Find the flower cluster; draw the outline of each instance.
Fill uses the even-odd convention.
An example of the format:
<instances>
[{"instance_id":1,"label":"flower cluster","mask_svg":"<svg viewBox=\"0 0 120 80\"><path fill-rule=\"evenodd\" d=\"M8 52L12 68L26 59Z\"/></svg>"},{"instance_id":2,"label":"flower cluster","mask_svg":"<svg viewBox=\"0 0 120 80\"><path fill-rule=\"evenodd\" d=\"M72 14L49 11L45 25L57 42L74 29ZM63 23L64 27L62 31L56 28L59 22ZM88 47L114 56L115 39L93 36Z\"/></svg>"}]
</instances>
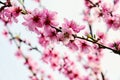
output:
<instances>
[{"instance_id":1,"label":"flower cluster","mask_svg":"<svg viewBox=\"0 0 120 80\"><path fill-rule=\"evenodd\" d=\"M47 51L46 49L41 59L46 63L51 65L52 69L56 69L59 65L59 61L60 57L58 52L52 49L48 49Z\"/></svg>"},{"instance_id":2,"label":"flower cluster","mask_svg":"<svg viewBox=\"0 0 120 80\"><path fill-rule=\"evenodd\" d=\"M40 9L34 9L34 10L30 12L26 15L24 16L25 22L23 22L23 25L28 26L29 30L33 31L37 33L39 32L39 29L37 28L45 28L43 29L47 31L47 29L51 26L56 26L59 24L56 22L55 21L56 16L55 18L56 14L56 12L52 12L47 10L48 9L45 9L41 11L38 10Z\"/></svg>"},{"instance_id":3,"label":"flower cluster","mask_svg":"<svg viewBox=\"0 0 120 80\"><path fill-rule=\"evenodd\" d=\"M116 12L118 9L118 4L115 3L120 1L118 0L114 0L114 2L115 4L103 2L100 0L93 1L91 0L85 0L85 4L87 8L84 13L85 16L84 19L85 20L89 22L89 24L93 23L93 22L97 20L95 19L100 19L102 17L107 26L108 29L112 28L114 30L118 30L120 27L120 22L119 24L120 18L120 14L116 13ZM95 13L96 15L96 17L95 15L93 19L89 16L92 14L94 15ZM90 12L94 11L94 14L92 13Z\"/></svg>"},{"instance_id":4,"label":"flower cluster","mask_svg":"<svg viewBox=\"0 0 120 80\"><path fill-rule=\"evenodd\" d=\"M16 19L20 14L22 10L21 8L16 6L11 6L13 7L9 7L5 9L0 12L0 20L4 22L4 24L6 24L10 23L10 25L13 21L18 22L18 20Z\"/></svg>"},{"instance_id":5,"label":"flower cluster","mask_svg":"<svg viewBox=\"0 0 120 80\"><path fill-rule=\"evenodd\" d=\"M102 72L100 65L101 58L103 55L103 49L108 49L118 54L120 53L120 41L117 41L108 45L106 44L107 40L107 36L105 32L97 31L95 34L92 30L92 24L97 21L103 21L103 23L105 23L107 27L107 33L108 29L116 30L120 30L120 14L116 14L118 4L120 1L118 0L113 0L113 4L106 3L101 0L84 0L85 6L86 6L83 17L86 22L88 23L88 27L85 25L80 25L76 22L73 20L69 20L65 18L64 19L62 24L58 23L57 18L57 12L51 11L45 8L41 8L41 9L36 8L32 10L29 10L25 7L24 0L21 0L20 5L21 3L22 7L21 6L13 5L11 1L12 0L7 0L5 3L0 1L0 4L4 5L0 8L0 20L5 23L5 27L8 23L11 24L14 22L18 23L18 16L22 17L24 20L21 24L26 27L37 35L39 45L43 47L43 52L36 47L33 47L32 44L27 42L19 37L15 37L12 33L9 28L5 28L8 30L4 30L2 34L5 36L11 35L11 39L9 40L14 40L18 49L17 50L15 55L19 58L21 58L21 57L25 59L25 61L24 65L28 67L28 68L32 73L33 75L29 77L32 80L40 80L36 77L39 76L39 72L38 63L34 62L32 58L28 56L24 56L21 46L22 45L21 43L25 44L31 48L29 50L32 52L33 49L39 52L39 53L43 53L40 60L49 65L54 70L56 70L63 74L70 80L91 80L95 79L98 80L100 74L102 73L102 79L105 80L105 78ZM53 46L59 45L60 44L61 46L61 42L64 47L67 47L71 53L71 51L75 53L71 55L77 55L77 58L79 58L78 62L74 62L76 61L70 59L68 55L67 57L65 54L61 56L60 52L56 50ZM77 63L81 64L83 69L87 72L89 72L85 75L82 75L78 68L77 69L76 63ZM79 36L79 33L83 30L89 29L89 31L84 32L88 34L81 36ZM49 75L46 77L51 80L53 80L53 76ZM39 3L42 0L33 0ZM41 80L45 79L42 76Z\"/></svg>"}]
</instances>

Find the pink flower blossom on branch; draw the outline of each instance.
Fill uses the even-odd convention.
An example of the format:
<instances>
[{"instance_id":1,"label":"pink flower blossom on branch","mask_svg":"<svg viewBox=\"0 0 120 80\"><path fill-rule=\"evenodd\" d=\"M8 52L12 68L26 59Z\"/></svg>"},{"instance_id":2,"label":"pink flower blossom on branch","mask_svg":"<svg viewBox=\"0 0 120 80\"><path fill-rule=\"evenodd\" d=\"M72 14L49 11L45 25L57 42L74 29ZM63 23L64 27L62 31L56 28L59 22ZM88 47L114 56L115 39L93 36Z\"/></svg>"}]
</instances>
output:
<instances>
[{"instance_id":1,"label":"pink flower blossom on branch","mask_svg":"<svg viewBox=\"0 0 120 80\"><path fill-rule=\"evenodd\" d=\"M56 51L52 49L48 49L47 51L47 48L44 52L44 53L41 59L48 64L50 64L52 68L52 69L56 69L59 65L59 58L60 60L59 52Z\"/></svg>"},{"instance_id":2,"label":"pink flower blossom on branch","mask_svg":"<svg viewBox=\"0 0 120 80\"><path fill-rule=\"evenodd\" d=\"M69 21L66 19L64 19L64 22L62 26L65 28L67 28L71 29L76 33L78 33L86 27L84 26L80 26L74 21L73 20Z\"/></svg>"},{"instance_id":3,"label":"pink flower blossom on branch","mask_svg":"<svg viewBox=\"0 0 120 80\"><path fill-rule=\"evenodd\" d=\"M54 26L54 27L58 26L58 22L56 22L56 18L57 12L53 12L46 9L44 9L42 13L45 15L44 18L45 19L43 24L44 24L45 27Z\"/></svg>"},{"instance_id":4,"label":"pink flower blossom on branch","mask_svg":"<svg viewBox=\"0 0 120 80\"><path fill-rule=\"evenodd\" d=\"M8 31L7 30L3 30L2 34L6 37L8 37Z\"/></svg>"},{"instance_id":5,"label":"pink flower blossom on branch","mask_svg":"<svg viewBox=\"0 0 120 80\"><path fill-rule=\"evenodd\" d=\"M79 36L79 33L87 27L87 26L77 24L74 20L69 20L65 18L64 17L64 21L60 26L58 22L57 21L57 12L51 11L45 8L41 8L41 11L37 8L31 11L27 10L27 8L23 0L22 8L19 6L13 6L15 5L7 6L7 4L12 4L11 0L7 0L7 2L3 3L5 2L0 1L0 4L4 5L0 13L0 20L6 24L8 23L12 24L14 22L18 22L17 17L23 17L24 19L24 23L23 21L22 25L26 26L29 30L34 32L37 33L38 41L40 47L41 45L44 49L43 54L41 54L41 61L42 61L51 67L53 71L58 71L61 73L70 80L89 80L98 79L101 74L103 80L105 80L103 73L102 73L100 65L101 59L104 53L103 54L103 49L107 49L112 51L115 53L120 55L120 42L118 41L111 43L107 47L106 43L107 39L107 35L105 33L101 32L94 33L94 31L90 30L91 33L89 33L86 35ZM120 29L120 15L116 13L117 9L116 5L118 5L119 0L114 0L112 5L105 3L102 2L102 0L84 0L85 2L86 9L84 13L84 19L88 24L88 26L92 26L97 19L96 20L96 15L93 14L97 12L97 18L101 21L105 23L106 23L106 27L109 29L118 30ZM40 80L35 76L39 76L39 74L38 63L34 62L32 58L30 57L26 57L22 55L23 51L20 49L18 49L15 55L19 58L20 57L24 57L25 59L25 64L28 68L34 74L29 78L32 80ZM65 46L68 47L69 51L74 51L78 52L77 58L79 58L78 62L76 62L72 60L67 56L63 53L62 57L59 52L55 50L54 45L58 45L55 43L61 43ZM20 45L18 43L17 47L19 48L19 46L21 47L21 43L26 44L31 48L29 50L35 49L37 51L41 53L35 46L35 48L31 46L31 44L19 38L14 37L14 35L8 30L9 31L4 31L3 35L11 35L12 40L11 38L10 40L17 41ZM76 63L80 63L80 64L83 69L88 74L82 75L81 71L78 70L82 68L77 68ZM47 78L52 80L51 75L47 77ZM33 1L40 2L40 0L39 0L35 0ZM25 9L26 13L22 13ZM45 79L46 78L41 78L41 79ZM93 35L91 34L93 31ZM81 54L84 53L86 54Z\"/></svg>"},{"instance_id":6,"label":"pink flower blossom on branch","mask_svg":"<svg viewBox=\"0 0 120 80\"><path fill-rule=\"evenodd\" d=\"M90 51L91 46L85 41L81 40L80 39L78 46L79 44L80 50L81 52L85 53L89 53Z\"/></svg>"},{"instance_id":7,"label":"pink flower blossom on branch","mask_svg":"<svg viewBox=\"0 0 120 80\"><path fill-rule=\"evenodd\" d=\"M11 6L13 7L9 7L5 9L0 12L0 21L1 19L4 23L5 24L10 23L10 25L13 21L18 22L18 20L16 18L20 15L21 11L21 8L16 6Z\"/></svg>"},{"instance_id":8,"label":"pink flower blossom on branch","mask_svg":"<svg viewBox=\"0 0 120 80\"><path fill-rule=\"evenodd\" d=\"M79 49L77 44L74 40L70 40L68 44L65 45L71 49L71 50L76 51Z\"/></svg>"},{"instance_id":9,"label":"pink flower blossom on branch","mask_svg":"<svg viewBox=\"0 0 120 80\"><path fill-rule=\"evenodd\" d=\"M108 27L108 29L111 28L115 30L118 30L120 27L120 22L119 24L120 19L120 15L115 15L111 16L107 16L105 19L105 21Z\"/></svg>"},{"instance_id":10,"label":"pink flower blossom on branch","mask_svg":"<svg viewBox=\"0 0 120 80\"><path fill-rule=\"evenodd\" d=\"M21 49L18 49L15 54L16 57L20 59L21 58L23 58L22 51Z\"/></svg>"},{"instance_id":11,"label":"pink flower blossom on branch","mask_svg":"<svg viewBox=\"0 0 120 80\"><path fill-rule=\"evenodd\" d=\"M37 31L36 30L39 26L41 28L43 25L44 18L42 17L44 16L42 12L41 13L38 9L34 9L33 11L24 16L24 19L27 21L23 22L23 25L28 26L29 30L33 31Z\"/></svg>"},{"instance_id":12,"label":"pink flower blossom on branch","mask_svg":"<svg viewBox=\"0 0 120 80\"><path fill-rule=\"evenodd\" d=\"M8 9L4 9L4 10L0 12L0 20L2 20L5 24L9 23L13 23L12 22L11 18L12 19L11 13Z\"/></svg>"},{"instance_id":13,"label":"pink flower blossom on branch","mask_svg":"<svg viewBox=\"0 0 120 80\"><path fill-rule=\"evenodd\" d=\"M42 32L41 34L38 38L38 40L39 44L43 46L43 47L47 47L48 46L50 42L48 38L46 38L46 37Z\"/></svg>"}]
</instances>

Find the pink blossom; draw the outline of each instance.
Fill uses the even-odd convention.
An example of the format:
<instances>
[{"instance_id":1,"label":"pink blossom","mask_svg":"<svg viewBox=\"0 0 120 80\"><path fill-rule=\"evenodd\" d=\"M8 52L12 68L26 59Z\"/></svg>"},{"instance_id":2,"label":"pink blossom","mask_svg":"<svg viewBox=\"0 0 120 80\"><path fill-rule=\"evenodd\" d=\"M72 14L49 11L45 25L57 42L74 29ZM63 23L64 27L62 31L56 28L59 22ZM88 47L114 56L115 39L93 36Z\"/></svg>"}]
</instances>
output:
<instances>
[{"instance_id":1,"label":"pink blossom","mask_svg":"<svg viewBox=\"0 0 120 80\"><path fill-rule=\"evenodd\" d=\"M112 14L110 14L113 10L113 5L109 3L103 3L101 4L102 12L105 16L110 15Z\"/></svg>"},{"instance_id":2,"label":"pink blossom","mask_svg":"<svg viewBox=\"0 0 120 80\"><path fill-rule=\"evenodd\" d=\"M48 37L53 43L53 41L57 41L58 32L53 28L49 27L48 27L44 29L44 33L46 37Z\"/></svg>"},{"instance_id":3,"label":"pink blossom","mask_svg":"<svg viewBox=\"0 0 120 80\"><path fill-rule=\"evenodd\" d=\"M14 22L12 21L18 22L18 20L16 19L19 15L21 11L20 7L12 6L13 7L9 7L5 9L0 12L0 18L5 24L10 23Z\"/></svg>"},{"instance_id":4,"label":"pink blossom","mask_svg":"<svg viewBox=\"0 0 120 80\"><path fill-rule=\"evenodd\" d=\"M103 32L99 32L98 30L97 35L99 39L105 39L105 34Z\"/></svg>"},{"instance_id":5,"label":"pink blossom","mask_svg":"<svg viewBox=\"0 0 120 80\"><path fill-rule=\"evenodd\" d=\"M58 23L56 21L56 16L57 12L48 11L47 9L44 9L42 13L45 14L44 19L45 19L43 24L45 24L43 25L47 27L50 26L54 26L54 27L58 26Z\"/></svg>"},{"instance_id":6,"label":"pink blossom","mask_svg":"<svg viewBox=\"0 0 120 80\"><path fill-rule=\"evenodd\" d=\"M29 70L30 70L35 73L37 73L39 71L38 64L37 62L33 61L34 60L30 57L27 57L25 63L24 64L28 66Z\"/></svg>"},{"instance_id":7,"label":"pink blossom","mask_svg":"<svg viewBox=\"0 0 120 80\"><path fill-rule=\"evenodd\" d=\"M98 31L97 30L97 34L99 42L103 44L104 42L105 44L106 37L105 33Z\"/></svg>"},{"instance_id":8,"label":"pink blossom","mask_svg":"<svg viewBox=\"0 0 120 80\"><path fill-rule=\"evenodd\" d=\"M69 43L69 41L73 38L72 34L73 34L72 30L68 28L62 28L62 33L59 33L58 36L58 40L63 42L65 44Z\"/></svg>"},{"instance_id":9,"label":"pink blossom","mask_svg":"<svg viewBox=\"0 0 120 80\"><path fill-rule=\"evenodd\" d=\"M83 80L91 80L89 76L84 76Z\"/></svg>"},{"instance_id":10,"label":"pink blossom","mask_svg":"<svg viewBox=\"0 0 120 80\"><path fill-rule=\"evenodd\" d=\"M73 79L77 80L81 80L79 71L77 69L75 66L75 62L71 60L70 60L68 56L64 56L63 61L64 61L63 65L60 70L60 72L64 73L70 80L75 80Z\"/></svg>"},{"instance_id":11,"label":"pink blossom","mask_svg":"<svg viewBox=\"0 0 120 80\"><path fill-rule=\"evenodd\" d=\"M48 38L46 37L45 36L42 32L41 34L42 35L38 37L38 40L40 41L38 41L40 45L44 46L42 47L47 47L47 44L48 46L50 42Z\"/></svg>"},{"instance_id":12,"label":"pink blossom","mask_svg":"<svg viewBox=\"0 0 120 80\"><path fill-rule=\"evenodd\" d=\"M22 50L20 49L18 49L15 54L15 56L19 59L23 57L22 52Z\"/></svg>"},{"instance_id":13,"label":"pink blossom","mask_svg":"<svg viewBox=\"0 0 120 80\"><path fill-rule=\"evenodd\" d=\"M108 17L107 17L105 21L106 21L108 28L112 28L110 27L114 26L114 24L115 18L110 16Z\"/></svg>"},{"instance_id":14,"label":"pink blossom","mask_svg":"<svg viewBox=\"0 0 120 80\"><path fill-rule=\"evenodd\" d=\"M29 76L30 80L40 80L35 76Z\"/></svg>"},{"instance_id":15,"label":"pink blossom","mask_svg":"<svg viewBox=\"0 0 120 80\"><path fill-rule=\"evenodd\" d=\"M92 68L92 70L96 73L94 74L98 74L100 71L100 59L101 57L94 55L90 54L87 56L88 60L88 61L87 65L91 66L89 67Z\"/></svg>"},{"instance_id":16,"label":"pink blossom","mask_svg":"<svg viewBox=\"0 0 120 80\"><path fill-rule=\"evenodd\" d=\"M12 14L10 10L9 9L5 9L1 11L0 14L0 20L2 20L5 24L6 25L8 23L12 23Z\"/></svg>"},{"instance_id":17,"label":"pink blossom","mask_svg":"<svg viewBox=\"0 0 120 80\"><path fill-rule=\"evenodd\" d=\"M87 64L83 65L83 66L85 70L89 69L89 65Z\"/></svg>"},{"instance_id":18,"label":"pink blossom","mask_svg":"<svg viewBox=\"0 0 120 80\"><path fill-rule=\"evenodd\" d=\"M87 55L88 61L90 63L95 63L97 65L98 64L99 66L101 56L97 56L92 54L88 54L90 55Z\"/></svg>"},{"instance_id":19,"label":"pink blossom","mask_svg":"<svg viewBox=\"0 0 120 80\"><path fill-rule=\"evenodd\" d=\"M58 67L59 65L59 61L60 57L59 59L59 53L56 51L52 49L46 49L44 52L43 57L42 55L42 60L46 63L51 65L52 69L54 69Z\"/></svg>"},{"instance_id":20,"label":"pink blossom","mask_svg":"<svg viewBox=\"0 0 120 80\"><path fill-rule=\"evenodd\" d=\"M105 21L108 27L108 29L111 28L114 30L118 30L120 27L120 22L119 24L120 19L120 15L112 15L114 16L109 16L105 17Z\"/></svg>"},{"instance_id":21,"label":"pink blossom","mask_svg":"<svg viewBox=\"0 0 120 80\"><path fill-rule=\"evenodd\" d=\"M1 33L6 37L8 37L8 32L9 31L5 30Z\"/></svg>"},{"instance_id":22,"label":"pink blossom","mask_svg":"<svg viewBox=\"0 0 120 80\"><path fill-rule=\"evenodd\" d=\"M90 51L90 45L85 41L80 40L79 42L80 50L81 52L85 53L89 53Z\"/></svg>"},{"instance_id":23,"label":"pink blossom","mask_svg":"<svg viewBox=\"0 0 120 80\"><path fill-rule=\"evenodd\" d=\"M49 80L55 80L52 75L49 75L47 76Z\"/></svg>"},{"instance_id":24,"label":"pink blossom","mask_svg":"<svg viewBox=\"0 0 120 80\"><path fill-rule=\"evenodd\" d=\"M68 44L65 45L71 49L71 50L76 51L79 49L76 43L75 42L75 41L70 40Z\"/></svg>"},{"instance_id":25,"label":"pink blossom","mask_svg":"<svg viewBox=\"0 0 120 80\"><path fill-rule=\"evenodd\" d=\"M120 41L116 41L114 42L109 44L109 47L116 50L120 50Z\"/></svg>"},{"instance_id":26,"label":"pink blossom","mask_svg":"<svg viewBox=\"0 0 120 80\"><path fill-rule=\"evenodd\" d=\"M93 50L92 48L93 53L101 58L103 56L103 52L102 51L104 50L97 45L93 45Z\"/></svg>"},{"instance_id":27,"label":"pink blossom","mask_svg":"<svg viewBox=\"0 0 120 80\"><path fill-rule=\"evenodd\" d=\"M112 0L114 1L114 5L115 4L119 3L120 0Z\"/></svg>"},{"instance_id":28,"label":"pink blossom","mask_svg":"<svg viewBox=\"0 0 120 80\"><path fill-rule=\"evenodd\" d=\"M85 2L85 6L89 8L93 7L92 6L92 5L88 0L84 0Z\"/></svg>"},{"instance_id":29,"label":"pink blossom","mask_svg":"<svg viewBox=\"0 0 120 80\"><path fill-rule=\"evenodd\" d=\"M12 12L12 17L13 17L15 22L17 22L19 21L15 18L19 16L22 10L20 7L14 7L14 6L10 8L11 14Z\"/></svg>"},{"instance_id":30,"label":"pink blossom","mask_svg":"<svg viewBox=\"0 0 120 80\"><path fill-rule=\"evenodd\" d=\"M100 67L98 66L94 66L96 67L92 67L94 68L92 69L95 75L97 76L100 72Z\"/></svg>"},{"instance_id":31,"label":"pink blossom","mask_svg":"<svg viewBox=\"0 0 120 80\"><path fill-rule=\"evenodd\" d=\"M30 13L28 13L28 14L24 16L24 19L27 21L23 22L23 25L28 26L29 30L34 31L36 31L37 27L41 27L40 28L44 25L43 24L44 19L43 18L44 14L37 9L35 9Z\"/></svg>"},{"instance_id":32,"label":"pink blossom","mask_svg":"<svg viewBox=\"0 0 120 80\"><path fill-rule=\"evenodd\" d=\"M86 27L84 26L80 26L77 24L76 23L76 22L72 20L70 21L69 21L66 19L64 19L65 23L64 22L62 26L65 28L70 28L76 33L77 33L84 29Z\"/></svg>"}]
</instances>

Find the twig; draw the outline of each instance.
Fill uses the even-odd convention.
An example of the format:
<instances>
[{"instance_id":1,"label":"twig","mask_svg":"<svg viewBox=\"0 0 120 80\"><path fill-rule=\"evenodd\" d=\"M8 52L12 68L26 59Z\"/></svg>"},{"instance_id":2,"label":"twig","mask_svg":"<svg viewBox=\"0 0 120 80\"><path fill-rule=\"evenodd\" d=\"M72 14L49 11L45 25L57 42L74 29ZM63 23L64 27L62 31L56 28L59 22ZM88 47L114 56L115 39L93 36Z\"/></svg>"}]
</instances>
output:
<instances>
[{"instance_id":1,"label":"twig","mask_svg":"<svg viewBox=\"0 0 120 80\"><path fill-rule=\"evenodd\" d=\"M101 72L101 74L102 80L106 80L105 79L103 72Z\"/></svg>"},{"instance_id":2,"label":"twig","mask_svg":"<svg viewBox=\"0 0 120 80\"><path fill-rule=\"evenodd\" d=\"M89 23L89 28L91 36L93 37L92 27Z\"/></svg>"},{"instance_id":3,"label":"twig","mask_svg":"<svg viewBox=\"0 0 120 80\"><path fill-rule=\"evenodd\" d=\"M5 3L1 1L0 0L0 4L6 5L5 4Z\"/></svg>"},{"instance_id":4,"label":"twig","mask_svg":"<svg viewBox=\"0 0 120 80\"><path fill-rule=\"evenodd\" d=\"M26 43L21 39L19 38L15 38L10 30L8 26L6 26L7 29L9 34L12 38L12 39L14 42L17 48L20 49L21 48L20 45L17 44L16 39L19 40L19 41L24 43L32 48L40 53L42 52L36 47L37 48L33 48L30 44ZM38 79L37 76L37 74L31 69L30 68L29 70L30 66L28 66L28 70L31 72L34 77ZM28 60L28 59L23 53L21 54L25 61L26 63Z\"/></svg>"},{"instance_id":5,"label":"twig","mask_svg":"<svg viewBox=\"0 0 120 80\"><path fill-rule=\"evenodd\" d=\"M39 53L41 53L43 52L36 47L34 47L29 43L28 43L20 38L18 37L12 37L12 40L15 39L19 41L20 43L24 43L25 45L29 46L31 50L35 50Z\"/></svg>"}]
</instances>

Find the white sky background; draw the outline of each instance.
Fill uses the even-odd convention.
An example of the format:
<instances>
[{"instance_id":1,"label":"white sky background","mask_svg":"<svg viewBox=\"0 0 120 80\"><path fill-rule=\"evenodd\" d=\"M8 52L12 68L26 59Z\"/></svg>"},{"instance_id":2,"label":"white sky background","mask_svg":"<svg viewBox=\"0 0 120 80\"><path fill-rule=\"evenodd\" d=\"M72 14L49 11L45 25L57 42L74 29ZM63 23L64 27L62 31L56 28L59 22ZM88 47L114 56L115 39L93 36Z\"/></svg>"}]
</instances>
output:
<instances>
[{"instance_id":1,"label":"white sky background","mask_svg":"<svg viewBox=\"0 0 120 80\"><path fill-rule=\"evenodd\" d=\"M24 65L23 67L23 62L17 59L14 55L16 48L14 44L11 46L7 39L2 35L0 33L0 80L28 80L28 77L29 73L26 67ZM76 21L81 24L85 24L81 22L81 11L84 7L83 6L83 0L42 0L42 5L43 5L47 8L53 11L57 11L58 13L58 18L61 23L63 19L63 18L72 19ZM105 55L102 60L102 65L103 69L107 75L110 79L111 80L120 80L120 56L116 55L115 55L110 51L106 50L105 53ZM38 40L36 40L36 36L35 34L30 32L24 27L20 25L20 23L18 24L13 24L13 25L11 30L14 31L15 34L19 34L20 32L20 36L24 39L25 38L31 39L29 40L33 42L32 44L35 45L33 46L38 45L34 42ZM111 30L110 29L109 36L109 41L113 41L118 38L119 40L120 38L120 36L118 34L120 33L118 30L117 33ZM34 5L34 3L30 1L25 0L26 2L25 1L26 6L29 6L26 8L33 9L38 5ZM104 28L105 25L103 23L102 25L97 23L98 24L94 24L93 28L96 29L102 29L100 30L105 31ZM1 22L0 23L0 32L2 32L3 28L4 28ZM64 78L62 79L60 77L57 79L56 80L64 80ZM40 55L34 53L34 57L38 56ZM22 22L22 20L20 17L20 22ZM47 66L42 66L45 67ZM25 50L25 47L24 48Z\"/></svg>"}]
</instances>

